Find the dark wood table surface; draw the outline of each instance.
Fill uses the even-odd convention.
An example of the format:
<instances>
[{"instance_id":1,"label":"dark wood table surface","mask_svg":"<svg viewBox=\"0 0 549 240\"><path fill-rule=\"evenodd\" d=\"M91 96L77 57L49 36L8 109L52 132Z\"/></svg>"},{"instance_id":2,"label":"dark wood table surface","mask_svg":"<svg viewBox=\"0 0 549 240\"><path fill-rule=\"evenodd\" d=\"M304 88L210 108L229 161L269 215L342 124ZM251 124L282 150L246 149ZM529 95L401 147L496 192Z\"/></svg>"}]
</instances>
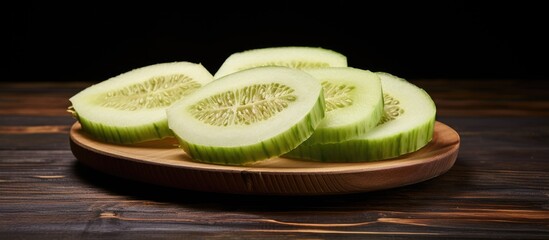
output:
<instances>
[{"instance_id":1,"label":"dark wood table surface","mask_svg":"<svg viewBox=\"0 0 549 240\"><path fill-rule=\"evenodd\" d=\"M91 169L79 162L73 155L69 146L69 128L75 121L66 111L70 97L91 84L87 82L73 82L0 83L0 239L90 239L104 237L122 239L178 239L199 238L231 239L250 238L273 239L360 239L372 237L384 239L420 238L439 239L455 238L462 239L494 238L501 239L549 239L549 81L495 80L418 79L411 81L431 94L437 106L437 119L453 128L460 134L461 142L458 157L453 167L441 176L412 185L371 192L326 196L261 196L208 193L163 187L124 179Z\"/></svg>"}]
</instances>

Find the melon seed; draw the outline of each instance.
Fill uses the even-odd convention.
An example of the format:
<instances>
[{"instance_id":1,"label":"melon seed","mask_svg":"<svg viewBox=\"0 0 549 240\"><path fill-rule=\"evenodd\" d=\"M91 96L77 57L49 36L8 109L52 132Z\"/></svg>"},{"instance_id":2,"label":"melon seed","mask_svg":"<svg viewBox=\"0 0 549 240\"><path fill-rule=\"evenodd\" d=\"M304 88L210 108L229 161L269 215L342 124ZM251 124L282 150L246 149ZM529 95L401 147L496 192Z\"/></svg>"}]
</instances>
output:
<instances>
[{"instance_id":1,"label":"melon seed","mask_svg":"<svg viewBox=\"0 0 549 240\"><path fill-rule=\"evenodd\" d=\"M145 109L160 108L168 106L175 101L199 88L201 85L188 76L180 74L175 74L171 75L154 77L142 83L138 83L119 89L108 92L99 98L102 101L101 106L122 110L129 110L134 111L140 109Z\"/></svg>"},{"instance_id":2,"label":"melon seed","mask_svg":"<svg viewBox=\"0 0 549 240\"><path fill-rule=\"evenodd\" d=\"M249 86L233 91L229 91L206 98L191 106L190 111L196 119L208 124L215 126L242 125L248 125L257 122L267 120L288 107L288 103L296 100L297 96L293 95L294 90L287 86L275 83L269 84L258 84Z\"/></svg>"},{"instance_id":3,"label":"melon seed","mask_svg":"<svg viewBox=\"0 0 549 240\"><path fill-rule=\"evenodd\" d=\"M391 121L395 119L401 115L404 114L404 109L400 108L398 99L395 98L386 93L385 92L383 96L384 102L384 115L383 115L381 120L378 125L380 125L389 121Z\"/></svg>"}]
</instances>

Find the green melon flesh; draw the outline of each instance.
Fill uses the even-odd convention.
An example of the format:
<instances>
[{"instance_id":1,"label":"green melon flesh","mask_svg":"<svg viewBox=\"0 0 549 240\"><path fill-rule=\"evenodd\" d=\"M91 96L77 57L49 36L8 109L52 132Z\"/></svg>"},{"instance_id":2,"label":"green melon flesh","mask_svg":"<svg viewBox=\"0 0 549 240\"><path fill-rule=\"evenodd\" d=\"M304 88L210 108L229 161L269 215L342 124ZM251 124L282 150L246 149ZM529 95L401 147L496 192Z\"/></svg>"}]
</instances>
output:
<instances>
[{"instance_id":1,"label":"green melon flesh","mask_svg":"<svg viewBox=\"0 0 549 240\"><path fill-rule=\"evenodd\" d=\"M269 66L245 70L220 78L201 88L192 94L174 104L167 111L169 125L179 140L181 148L196 161L227 165L243 165L279 156L293 149L312 135L314 131L325 115L325 107L322 86L315 78L305 72L287 67Z\"/></svg>"},{"instance_id":2,"label":"green melon flesh","mask_svg":"<svg viewBox=\"0 0 549 240\"><path fill-rule=\"evenodd\" d=\"M222 64L218 70L214 75L215 79L219 78L228 74L255 67L264 66L284 66L299 69L304 69L328 67L347 67L347 58L342 54L333 50L317 47L291 46L276 47L253 49L231 54Z\"/></svg>"},{"instance_id":3,"label":"green melon flesh","mask_svg":"<svg viewBox=\"0 0 549 240\"><path fill-rule=\"evenodd\" d=\"M213 76L200 64L185 62L173 62L156 64L134 69L91 86L81 91L69 99L72 105L69 109L80 123L83 130L92 136L104 142L120 144L128 144L160 139L174 136L167 124L166 110L170 105L193 92L213 80Z\"/></svg>"},{"instance_id":4,"label":"green melon flesh","mask_svg":"<svg viewBox=\"0 0 549 240\"><path fill-rule=\"evenodd\" d=\"M331 67L325 68L309 69L305 71L320 81L323 87L326 106L326 116L310 138L303 145L338 142L363 135L378 124L383 114L383 99L380 79L378 75L372 72L355 68L347 67Z\"/></svg>"},{"instance_id":5,"label":"green melon flesh","mask_svg":"<svg viewBox=\"0 0 549 240\"><path fill-rule=\"evenodd\" d=\"M385 113L379 125L365 134L352 139L335 143L303 145L284 155L285 157L326 162L361 162L382 160L393 158L416 151L428 144L433 139L436 110L435 104L427 92L406 80L387 73L379 72L384 96Z\"/></svg>"}]
</instances>

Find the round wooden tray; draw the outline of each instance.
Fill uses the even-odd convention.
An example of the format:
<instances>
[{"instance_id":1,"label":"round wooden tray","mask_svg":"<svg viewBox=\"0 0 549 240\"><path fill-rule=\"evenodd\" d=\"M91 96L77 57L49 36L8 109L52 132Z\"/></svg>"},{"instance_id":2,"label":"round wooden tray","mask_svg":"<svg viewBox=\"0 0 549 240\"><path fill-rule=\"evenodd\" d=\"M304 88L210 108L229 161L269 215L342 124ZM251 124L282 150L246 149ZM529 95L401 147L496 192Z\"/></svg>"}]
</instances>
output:
<instances>
[{"instance_id":1,"label":"round wooden tray","mask_svg":"<svg viewBox=\"0 0 549 240\"><path fill-rule=\"evenodd\" d=\"M355 163L326 163L277 158L266 160L251 166L226 166L195 162L181 149L177 147L177 141L173 138L132 145L112 145L95 140L82 131L78 122L73 125L70 132L70 145L74 156L85 165L106 173L133 180L182 189L211 192L243 194L278 195L322 195L364 192L385 189L408 185L434 178L448 171L453 165L457 157L460 141L458 133L447 125L437 121L435 125L434 138L428 145L417 151L394 159L373 162Z\"/></svg>"}]
</instances>

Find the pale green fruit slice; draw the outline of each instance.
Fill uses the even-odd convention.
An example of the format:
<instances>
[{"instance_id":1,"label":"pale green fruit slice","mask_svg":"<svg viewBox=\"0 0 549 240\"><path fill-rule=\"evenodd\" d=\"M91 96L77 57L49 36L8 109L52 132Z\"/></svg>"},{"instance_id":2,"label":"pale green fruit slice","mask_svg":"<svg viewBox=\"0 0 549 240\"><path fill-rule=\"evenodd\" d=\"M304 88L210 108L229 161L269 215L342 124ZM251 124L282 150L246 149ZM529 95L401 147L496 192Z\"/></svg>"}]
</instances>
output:
<instances>
[{"instance_id":1,"label":"pale green fruit slice","mask_svg":"<svg viewBox=\"0 0 549 240\"><path fill-rule=\"evenodd\" d=\"M331 67L325 68L309 69L305 71L320 81L323 87L326 106L326 116L309 139L303 145L338 142L356 137L365 133L376 126L381 119L384 111L383 106L382 88L379 76L371 71L348 67Z\"/></svg>"},{"instance_id":2,"label":"pale green fruit slice","mask_svg":"<svg viewBox=\"0 0 549 240\"><path fill-rule=\"evenodd\" d=\"M213 76L203 65L189 62L171 62L151 65L131 70L91 86L81 91L69 99L72 105L69 109L80 123L83 130L92 136L104 142L123 144L135 143L165 138L173 135L167 124L166 108L178 100L193 92L213 80Z\"/></svg>"},{"instance_id":3,"label":"pale green fruit slice","mask_svg":"<svg viewBox=\"0 0 549 240\"><path fill-rule=\"evenodd\" d=\"M250 68L261 66L283 66L300 69L304 69L326 67L347 67L347 58L341 53L328 49L317 47L295 46L285 46L283 47L275 47L252 49L234 53L229 56L222 64L218 70L214 75L215 79L219 78L228 74Z\"/></svg>"},{"instance_id":4,"label":"pale green fruit slice","mask_svg":"<svg viewBox=\"0 0 549 240\"><path fill-rule=\"evenodd\" d=\"M229 165L244 165L274 157L279 156L293 149L304 141L309 138L324 117L325 111L323 92L320 82L310 75L302 71L286 67L270 66L249 69L234 73L218 79L199 89L192 94L172 105L167 111L169 125L179 140L181 148L194 159L201 162Z\"/></svg>"},{"instance_id":5,"label":"pale green fruit slice","mask_svg":"<svg viewBox=\"0 0 549 240\"><path fill-rule=\"evenodd\" d=\"M433 139L436 111L436 107L432 99L426 91L403 79L387 73L379 72L384 96L385 112L384 116L377 127L359 137L337 143L302 145L284 156L288 157L327 162L360 162L382 160L396 157L416 151L428 144Z\"/></svg>"}]
</instances>

